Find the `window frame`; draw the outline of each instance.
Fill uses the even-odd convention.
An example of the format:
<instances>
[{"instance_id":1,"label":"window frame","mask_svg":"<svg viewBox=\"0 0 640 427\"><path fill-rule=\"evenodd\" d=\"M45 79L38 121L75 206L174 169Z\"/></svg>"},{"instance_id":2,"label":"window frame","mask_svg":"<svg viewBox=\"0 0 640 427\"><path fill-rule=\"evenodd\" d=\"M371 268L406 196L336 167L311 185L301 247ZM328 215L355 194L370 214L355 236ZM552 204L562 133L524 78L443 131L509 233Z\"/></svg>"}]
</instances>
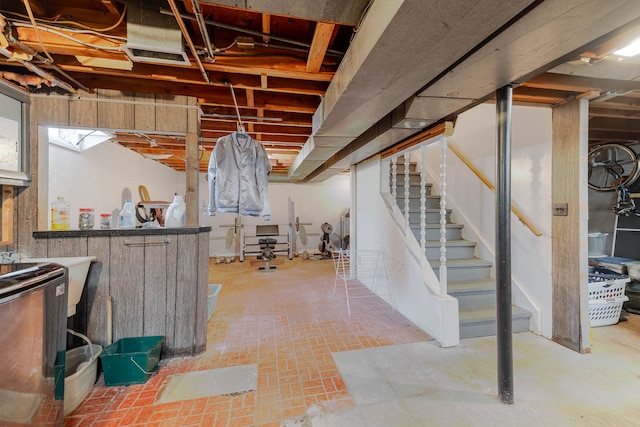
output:
<instances>
[{"instance_id":1,"label":"window frame","mask_svg":"<svg viewBox=\"0 0 640 427\"><path fill-rule=\"evenodd\" d=\"M6 82L0 80L0 94L20 102L19 124L20 142L18 147L19 151L19 159L16 171L10 170L0 169L0 185L8 185L18 187L26 187L30 185L32 179L30 175L29 164L30 133L29 132L29 111L30 99L28 94L12 85Z\"/></svg>"}]
</instances>

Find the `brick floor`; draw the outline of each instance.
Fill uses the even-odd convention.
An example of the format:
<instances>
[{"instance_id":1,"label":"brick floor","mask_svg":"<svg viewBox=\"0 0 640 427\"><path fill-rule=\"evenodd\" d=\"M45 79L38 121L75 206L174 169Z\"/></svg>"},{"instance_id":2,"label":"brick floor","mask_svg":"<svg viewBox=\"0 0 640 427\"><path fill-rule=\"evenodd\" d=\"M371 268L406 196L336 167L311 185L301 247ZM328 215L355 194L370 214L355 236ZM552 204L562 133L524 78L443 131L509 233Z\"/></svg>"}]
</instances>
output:
<instances>
[{"instance_id":1,"label":"brick floor","mask_svg":"<svg viewBox=\"0 0 640 427\"><path fill-rule=\"evenodd\" d=\"M372 296L351 300L351 317L347 313L346 303L340 292L333 296L334 268L331 260L279 259L276 271L259 272L255 262L217 264L211 259L208 282L222 284L215 313L208 325L207 350L196 357L162 360L159 371L144 384L106 387L101 375L93 390L77 410L65 418L65 427L80 426L214 426L218 427L253 426L280 426L282 419L302 416L310 405L318 405L325 410L338 409L354 405L332 357L333 352L429 340L428 336L378 297ZM160 404L155 403L168 377L177 374L253 363L258 365L257 389L247 392Z\"/></svg>"}]
</instances>

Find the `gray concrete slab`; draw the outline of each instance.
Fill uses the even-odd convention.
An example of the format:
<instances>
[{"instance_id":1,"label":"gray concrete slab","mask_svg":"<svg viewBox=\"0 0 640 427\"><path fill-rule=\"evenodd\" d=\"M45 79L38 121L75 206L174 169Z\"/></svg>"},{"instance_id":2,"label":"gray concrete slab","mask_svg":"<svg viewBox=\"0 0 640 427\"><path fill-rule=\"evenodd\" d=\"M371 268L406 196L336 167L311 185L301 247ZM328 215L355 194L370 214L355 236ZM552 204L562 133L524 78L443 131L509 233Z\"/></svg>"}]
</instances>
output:
<instances>
[{"instance_id":1,"label":"gray concrete slab","mask_svg":"<svg viewBox=\"0 0 640 427\"><path fill-rule=\"evenodd\" d=\"M640 425L640 316L624 313L620 324L592 329L592 353L579 354L533 333L516 333L513 338L514 384L515 403L511 405L502 404L497 397L496 337L485 337L462 340L458 347L442 349L433 341L333 353L338 368L356 405L352 408L314 413L309 420L314 427L333 426L550 426L578 425L584 426L621 425L625 426Z\"/></svg>"}]
</instances>

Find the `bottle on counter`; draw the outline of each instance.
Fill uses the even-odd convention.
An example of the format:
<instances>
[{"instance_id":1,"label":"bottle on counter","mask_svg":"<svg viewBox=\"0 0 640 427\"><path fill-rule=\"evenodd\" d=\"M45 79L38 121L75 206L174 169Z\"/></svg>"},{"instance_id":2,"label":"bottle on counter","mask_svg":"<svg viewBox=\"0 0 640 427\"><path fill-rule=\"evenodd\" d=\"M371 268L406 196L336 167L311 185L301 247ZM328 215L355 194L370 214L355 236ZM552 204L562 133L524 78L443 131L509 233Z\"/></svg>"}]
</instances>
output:
<instances>
[{"instance_id":1,"label":"bottle on counter","mask_svg":"<svg viewBox=\"0 0 640 427\"><path fill-rule=\"evenodd\" d=\"M70 203L65 200L62 196L58 196L56 201L53 202L51 206L51 230L53 231L70 230Z\"/></svg>"},{"instance_id":2,"label":"bottle on counter","mask_svg":"<svg viewBox=\"0 0 640 427\"><path fill-rule=\"evenodd\" d=\"M95 216L93 208L80 208L79 211L78 224L78 228L81 230L93 229L94 225L94 220Z\"/></svg>"},{"instance_id":3,"label":"bottle on counter","mask_svg":"<svg viewBox=\"0 0 640 427\"><path fill-rule=\"evenodd\" d=\"M165 228L174 227L181 227L185 226L186 222L186 206L183 200L182 196L176 194L173 201L170 205L165 216Z\"/></svg>"},{"instance_id":4,"label":"bottle on counter","mask_svg":"<svg viewBox=\"0 0 640 427\"><path fill-rule=\"evenodd\" d=\"M119 214L118 223L118 228L123 229L130 229L135 228L136 224L136 220L135 209L133 204L131 200L127 199L124 204L122 209Z\"/></svg>"}]
</instances>

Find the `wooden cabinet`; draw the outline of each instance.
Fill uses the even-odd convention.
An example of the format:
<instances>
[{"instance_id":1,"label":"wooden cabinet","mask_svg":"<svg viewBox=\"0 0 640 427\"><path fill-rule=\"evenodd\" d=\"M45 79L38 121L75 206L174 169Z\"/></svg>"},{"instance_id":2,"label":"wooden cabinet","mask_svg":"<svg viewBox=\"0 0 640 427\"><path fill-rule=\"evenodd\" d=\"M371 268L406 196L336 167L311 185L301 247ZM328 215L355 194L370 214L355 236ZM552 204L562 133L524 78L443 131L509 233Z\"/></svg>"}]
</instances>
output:
<instances>
[{"instance_id":1,"label":"wooden cabinet","mask_svg":"<svg viewBox=\"0 0 640 427\"><path fill-rule=\"evenodd\" d=\"M190 227L177 229L147 230L95 230L60 232L35 232L34 237L46 240L47 253L38 256L70 256L93 255L97 258L90 269L83 297L77 312L89 338L96 344L107 345L110 325L113 341L126 337L163 335L165 339L165 355L170 356L194 355L204 351L206 347L209 227ZM111 309L111 322L108 316Z\"/></svg>"}]
</instances>

